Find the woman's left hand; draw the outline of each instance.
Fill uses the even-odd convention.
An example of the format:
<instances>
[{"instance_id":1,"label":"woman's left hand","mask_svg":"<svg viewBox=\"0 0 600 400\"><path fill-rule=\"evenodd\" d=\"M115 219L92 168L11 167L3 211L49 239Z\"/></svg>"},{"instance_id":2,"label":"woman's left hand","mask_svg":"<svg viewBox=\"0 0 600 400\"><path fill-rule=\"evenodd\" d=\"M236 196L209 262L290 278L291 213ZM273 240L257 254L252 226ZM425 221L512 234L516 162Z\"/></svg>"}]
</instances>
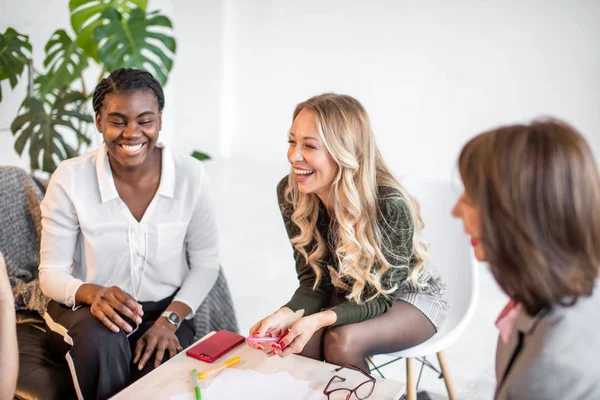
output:
<instances>
[{"instance_id":1,"label":"woman's left hand","mask_svg":"<svg viewBox=\"0 0 600 400\"><path fill-rule=\"evenodd\" d=\"M301 353L305 346L312 337L318 330L335 324L337 317L335 313L331 309L317 313L302 318L293 325L290 330L279 342L275 347L274 353L282 357L285 357L291 354Z\"/></svg>"},{"instance_id":2,"label":"woman's left hand","mask_svg":"<svg viewBox=\"0 0 600 400\"><path fill-rule=\"evenodd\" d=\"M282 357L285 357L291 354L296 354L301 352L317 330L321 328L320 322L317 314L313 314L302 318L293 325L288 333L281 339L279 343L274 345L275 350L272 352Z\"/></svg>"},{"instance_id":3,"label":"woman's left hand","mask_svg":"<svg viewBox=\"0 0 600 400\"><path fill-rule=\"evenodd\" d=\"M138 364L138 369L142 370L147 362L151 357L156 349L156 353L154 367L157 368L161 363L167 350L172 359L182 348L175 333L176 327L164 318L159 318L144 334L137 342L135 351L134 364Z\"/></svg>"}]
</instances>

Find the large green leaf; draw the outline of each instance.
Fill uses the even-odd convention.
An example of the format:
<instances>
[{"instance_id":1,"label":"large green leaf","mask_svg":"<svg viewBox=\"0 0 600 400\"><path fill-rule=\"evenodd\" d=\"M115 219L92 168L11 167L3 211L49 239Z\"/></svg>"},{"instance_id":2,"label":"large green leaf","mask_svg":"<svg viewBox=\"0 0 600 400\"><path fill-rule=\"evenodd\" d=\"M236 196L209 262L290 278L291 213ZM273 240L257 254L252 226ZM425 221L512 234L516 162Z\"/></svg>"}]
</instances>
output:
<instances>
[{"instance_id":1,"label":"large green leaf","mask_svg":"<svg viewBox=\"0 0 600 400\"><path fill-rule=\"evenodd\" d=\"M46 75L37 75L34 80L34 96L45 103L50 106L54 103L56 95L60 91L56 88L54 88L43 92L41 88L51 88L49 81L50 77Z\"/></svg>"},{"instance_id":2,"label":"large green leaf","mask_svg":"<svg viewBox=\"0 0 600 400\"><path fill-rule=\"evenodd\" d=\"M20 108L20 112L11 125L11 132L16 136L15 149L20 156L28 142L31 170L41 170L52 173L56 168L57 162L76 155L76 150L65 141L65 133L70 131L75 137L78 142L82 141L89 144L90 140L75 124L85 124L93 122L92 116L81 111L85 98L81 92L62 89L56 93L52 106L38 99L30 97L25 99ZM40 169L40 158L42 161Z\"/></svg>"},{"instance_id":3,"label":"large green leaf","mask_svg":"<svg viewBox=\"0 0 600 400\"><path fill-rule=\"evenodd\" d=\"M70 0L69 4L69 8L71 15L71 24L73 29L77 35L76 41L80 48L90 57L99 62L97 43L93 40L93 33L96 27L101 26L101 15L107 8L112 7L127 15L133 8L140 8L145 11L147 7L148 0Z\"/></svg>"},{"instance_id":4,"label":"large green leaf","mask_svg":"<svg viewBox=\"0 0 600 400\"><path fill-rule=\"evenodd\" d=\"M106 21L94 31L94 40L99 43L99 58L106 66L109 71L123 67L129 67L143 69L150 72L164 85L173 66L173 57L176 50L176 43L174 38L164 31L173 27L171 21L166 16L158 14L158 10L147 14L142 9L135 9L131 11L129 18L124 18L120 12L112 7L103 11L102 18Z\"/></svg>"},{"instance_id":5,"label":"large green leaf","mask_svg":"<svg viewBox=\"0 0 600 400\"><path fill-rule=\"evenodd\" d=\"M81 73L88 65L87 57L79 47L63 29L58 29L50 38L45 47L46 57L44 61L44 65L47 69L46 75L47 79L42 82L39 89L42 94L49 93L55 88L69 86L72 82L81 77Z\"/></svg>"},{"instance_id":6,"label":"large green leaf","mask_svg":"<svg viewBox=\"0 0 600 400\"><path fill-rule=\"evenodd\" d=\"M12 89L16 86L19 78L28 62L32 49L28 36L19 33L11 28L7 28L6 32L0 35L0 81L8 79ZM0 86L0 103L2 100L2 92Z\"/></svg>"}]
</instances>

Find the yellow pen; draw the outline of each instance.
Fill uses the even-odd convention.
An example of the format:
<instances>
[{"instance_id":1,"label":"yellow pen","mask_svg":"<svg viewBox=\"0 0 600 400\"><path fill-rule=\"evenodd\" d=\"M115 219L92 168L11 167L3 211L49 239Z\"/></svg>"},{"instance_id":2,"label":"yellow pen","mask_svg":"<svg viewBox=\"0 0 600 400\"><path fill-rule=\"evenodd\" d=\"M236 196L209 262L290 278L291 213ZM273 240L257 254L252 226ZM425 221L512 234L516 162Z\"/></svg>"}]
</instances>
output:
<instances>
[{"instance_id":1,"label":"yellow pen","mask_svg":"<svg viewBox=\"0 0 600 400\"><path fill-rule=\"evenodd\" d=\"M241 360L241 356L237 356L215 367L198 374L198 379L203 379L210 375L214 373L222 370L228 367L230 367L240 362Z\"/></svg>"}]
</instances>

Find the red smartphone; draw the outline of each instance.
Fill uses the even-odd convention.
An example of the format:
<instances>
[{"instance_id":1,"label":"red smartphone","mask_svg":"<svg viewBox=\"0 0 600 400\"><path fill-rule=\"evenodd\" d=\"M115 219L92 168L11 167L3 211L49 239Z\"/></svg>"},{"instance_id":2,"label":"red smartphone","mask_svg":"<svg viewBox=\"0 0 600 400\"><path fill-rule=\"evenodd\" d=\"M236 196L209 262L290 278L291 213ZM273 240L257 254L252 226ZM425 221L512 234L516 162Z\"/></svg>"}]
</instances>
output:
<instances>
[{"instance_id":1,"label":"red smartphone","mask_svg":"<svg viewBox=\"0 0 600 400\"><path fill-rule=\"evenodd\" d=\"M186 351L186 355L208 363L211 363L218 359L225 354L245 341L245 337L241 335L225 330L220 330L208 338Z\"/></svg>"}]
</instances>

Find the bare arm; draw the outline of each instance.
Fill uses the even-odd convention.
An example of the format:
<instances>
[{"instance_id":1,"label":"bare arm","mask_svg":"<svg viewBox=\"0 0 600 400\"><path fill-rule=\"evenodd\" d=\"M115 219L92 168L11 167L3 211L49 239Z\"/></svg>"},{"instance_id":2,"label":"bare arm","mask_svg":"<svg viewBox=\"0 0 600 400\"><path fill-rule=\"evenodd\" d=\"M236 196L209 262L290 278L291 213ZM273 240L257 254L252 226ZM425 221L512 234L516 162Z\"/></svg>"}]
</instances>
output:
<instances>
[{"instance_id":1,"label":"bare arm","mask_svg":"<svg viewBox=\"0 0 600 400\"><path fill-rule=\"evenodd\" d=\"M18 361L18 349L16 331L16 324L14 302L12 291L9 281L3 256L0 252L0 354L3 354L0 358L0 389L0 400L7 399L12 399L15 391L18 372L19 368Z\"/></svg>"}]
</instances>

